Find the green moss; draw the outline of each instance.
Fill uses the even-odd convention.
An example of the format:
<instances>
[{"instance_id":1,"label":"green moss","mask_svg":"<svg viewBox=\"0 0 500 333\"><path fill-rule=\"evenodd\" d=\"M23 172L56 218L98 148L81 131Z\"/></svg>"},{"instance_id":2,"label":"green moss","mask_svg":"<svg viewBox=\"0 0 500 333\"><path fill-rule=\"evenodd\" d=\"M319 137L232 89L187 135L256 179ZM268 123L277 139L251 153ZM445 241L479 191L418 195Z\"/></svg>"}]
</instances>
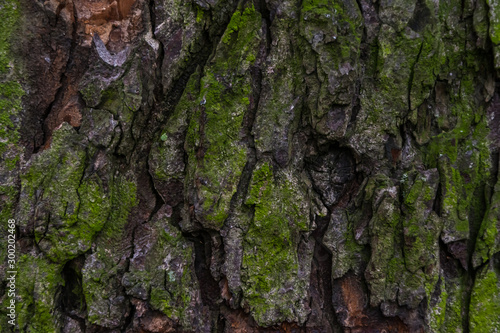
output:
<instances>
[{"instance_id":1,"label":"green moss","mask_svg":"<svg viewBox=\"0 0 500 333\"><path fill-rule=\"evenodd\" d=\"M368 224L369 230L370 258L364 274L370 289L370 305L377 306L383 302L395 302L415 309L425 297L429 297L433 291L439 277L437 257L440 228L439 218L428 210L429 201L432 202L437 189L437 171L424 172L413 182L413 186L408 185L414 178L407 175L404 186L403 204L401 206L398 199L400 189L393 184L391 179L383 175L370 178L356 199L357 210L367 214L368 205L372 206L373 214ZM366 220L365 216L356 214L351 217L355 226L357 219Z\"/></svg>"},{"instance_id":2,"label":"green moss","mask_svg":"<svg viewBox=\"0 0 500 333\"><path fill-rule=\"evenodd\" d=\"M110 211L106 222L97 236L92 242L93 250L86 259L86 264L82 271L82 287L90 323L106 326L124 316L123 308L116 304L119 286L117 278L124 268L123 258L124 254L123 241L127 236L126 226L131 209L137 204L136 197L136 184L119 173L116 173L109 185L110 189L109 197Z\"/></svg>"},{"instance_id":3,"label":"green moss","mask_svg":"<svg viewBox=\"0 0 500 333\"><path fill-rule=\"evenodd\" d=\"M208 72L201 82L202 88L200 95L206 99L206 106L204 110L198 109L191 120L187 135L187 141L190 145L191 149L188 153L190 165L195 165L198 158L195 154L195 150L206 149L201 165L198 169L195 176L204 180L199 189L199 193L206 216L207 223L217 228L221 227L229 213L229 203L236 190L237 182L246 163L246 147L240 140L240 132L246 106L237 95L225 93L223 85L217 81L213 73ZM245 85L237 94L245 96L250 93L247 78L243 80ZM207 119L203 129L199 127L203 120L203 116ZM200 136L204 139L203 146Z\"/></svg>"},{"instance_id":4,"label":"green moss","mask_svg":"<svg viewBox=\"0 0 500 333\"><path fill-rule=\"evenodd\" d=\"M3 3L0 12L0 31L2 31L0 38L0 74L4 74L8 73L11 66L12 56L10 52L11 43L11 37L12 33L16 30L16 25L20 17L19 8L19 2L15 0L8 0Z\"/></svg>"},{"instance_id":5,"label":"green moss","mask_svg":"<svg viewBox=\"0 0 500 333\"><path fill-rule=\"evenodd\" d=\"M423 185L424 183L421 179L417 179L411 188L410 193L406 196L405 201L406 206L407 205L408 209L413 210L415 209L414 205L421 194Z\"/></svg>"},{"instance_id":6,"label":"green moss","mask_svg":"<svg viewBox=\"0 0 500 333\"><path fill-rule=\"evenodd\" d=\"M483 333L496 332L500 330L500 275L490 267L486 266L479 272L476 278L472 292L470 307L470 319L469 328L471 333Z\"/></svg>"},{"instance_id":7,"label":"green moss","mask_svg":"<svg viewBox=\"0 0 500 333\"><path fill-rule=\"evenodd\" d=\"M415 67L419 58L418 55L422 47L423 42L419 39L414 39L410 38L403 33L398 32L389 27L384 25L380 33L377 61L377 65L379 81L378 85L381 87L381 91L375 92L382 95L375 99L376 104L385 104L391 111L398 107L410 108L408 96L401 91L411 92L412 82L407 79L413 80ZM400 77L401 71L407 73L408 77ZM383 109L380 112L388 112Z\"/></svg>"},{"instance_id":8,"label":"green moss","mask_svg":"<svg viewBox=\"0 0 500 333\"><path fill-rule=\"evenodd\" d=\"M256 58L261 37L259 33L261 24L261 16L252 6L236 11L223 37L223 42L219 44L212 65L207 67L200 81L199 92L196 99L188 108L194 110L187 129L186 142L188 165L186 181L187 188L196 188L197 204L203 208L198 218L206 228L220 229L229 214L230 201L236 192L238 182L247 159L247 147L243 140L242 124L249 105L249 97L252 92L249 67L252 63L248 59ZM231 46L225 44L231 42Z\"/></svg>"},{"instance_id":9,"label":"green moss","mask_svg":"<svg viewBox=\"0 0 500 333\"><path fill-rule=\"evenodd\" d=\"M474 31L477 33L478 37L482 39L483 43L487 42L489 29L488 18L488 8L487 4L485 0L477 0L473 16L473 23Z\"/></svg>"},{"instance_id":10,"label":"green moss","mask_svg":"<svg viewBox=\"0 0 500 333\"><path fill-rule=\"evenodd\" d=\"M4 138L0 143L0 157L4 154L9 146L9 145L16 144L19 139L18 128L19 130L19 124L13 122L12 119L16 119L18 113L21 109L21 97L25 94L19 83L11 81L9 82L4 82L0 83L0 137ZM5 161L8 163L15 163L15 157Z\"/></svg>"},{"instance_id":11,"label":"green moss","mask_svg":"<svg viewBox=\"0 0 500 333\"><path fill-rule=\"evenodd\" d=\"M274 279L276 272L283 274L292 272L298 268L297 260L290 248L292 240L288 223L296 220L296 216L283 215L282 211L287 209L288 198L276 198L276 193L281 196L280 188L276 188L269 164L266 163L254 171L249 197L246 204L255 206L254 221L245 238L249 246L253 244L259 248L256 254L244 256L243 263L244 267L252 268L252 273L249 277L249 284L254 285L254 291L256 297L269 292L278 283ZM254 295L249 294L250 299ZM296 211L293 215L300 213Z\"/></svg>"},{"instance_id":12,"label":"green moss","mask_svg":"<svg viewBox=\"0 0 500 333\"><path fill-rule=\"evenodd\" d=\"M66 123L62 128L54 132L51 148L34 157L30 166L26 173L21 176L23 198L20 203L20 207L26 207L26 213L30 213L27 207L34 204L44 208L39 210L35 227L35 239L41 248L45 250L48 257L54 261L63 263L88 250L92 244L93 236L102 229L108 217L110 210L109 198L100 179L95 176L82 179L87 161L86 152L75 143L77 133ZM34 217L25 215L26 222Z\"/></svg>"},{"instance_id":13,"label":"green moss","mask_svg":"<svg viewBox=\"0 0 500 333\"><path fill-rule=\"evenodd\" d=\"M409 272L416 273L420 269L427 272L438 264L436 260L438 251L439 236L442 229L442 222L435 212L430 209L433 205L437 190L439 178L438 172L435 170L428 170L423 173L413 173L416 179L410 188L408 178L404 183L403 187L407 188L404 192L403 219L403 229L404 239L403 250L406 268ZM429 273L425 275L430 288L435 283L433 275ZM429 295L433 290L426 290Z\"/></svg>"},{"instance_id":14,"label":"green moss","mask_svg":"<svg viewBox=\"0 0 500 333\"><path fill-rule=\"evenodd\" d=\"M332 14L331 6L330 1L326 0L307 0L302 3L302 12L306 13L315 14L319 16L330 15Z\"/></svg>"},{"instance_id":15,"label":"green moss","mask_svg":"<svg viewBox=\"0 0 500 333\"><path fill-rule=\"evenodd\" d=\"M431 92L434 87L437 76L445 60L442 56L442 47L439 28L432 24L428 24L423 32L423 36L418 53L418 55L412 63L409 86L408 85L409 102L410 116L410 120L416 124L417 112L417 108L429 97Z\"/></svg>"},{"instance_id":16,"label":"green moss","mask_svg":"<svg viewBox=\"0 0 500 333\"><path fill-rule=\"evenodd\" d=\"M150 303L153 308L163 312L166 316L170 318L174 317L174 313L175 308L170 304L171 295L169 291L164 289L155 288L151 290L150 299Z\"/></svg>"},{"instance_id":17,"label":"green moss","mask_svg":"<svg viewBox=\"0 0 500 333\"><path fill-rule=\"evenodd\" d=\"M392 284L397 283L401 275L401 268L404 264L404 260L402 258L398 257L393 257L388 263L386 268L388 285Z\"/></svg>"},{"instance_id":18,"label":"green moss","mask_svg":"<svg viewBox=\"0 0 500 333\"><path fill-rule=\"evenodd\" d=\"M133 114L140 109L142 101L142 90L141 79L138 75L137 68L139 60L135 59L134 63L125 65L127 68L123 74L116 80L110 83L102 80L98 77L92 77L89 79L84 79L79 90L88 107L98 108L108 111L114 115L120 117L121 122L131 122L133 118Z\"/></svg>"},{"instance_id":19,"label":"green moss","mask_svg":"<svg viewBox=\"0 0 500 333\"><path fill-rule=\"evenodd\" d=\"M197 7L197 11L196 22L199 23L203 21L204 15L204 11L199 7Z\"/></svg>"},{"instance_id":20,"label":"green moss","mask_svg":"<svg viewBox=\"0 0 500 333\"><path fill-rule=\"evenodd\" d=\"M230 21L222 38L223 43L228 44L230 43L233 33L238 32L242 28L244 28L250 23L248 22L254 20L256 16L256 12L253 3L251 7L247 7L243 10L239 9L235 11Z\"/></svg>"},{"instance_id":21,"label":"green moss","mask_svg":"<svg viewBox=\"0 0 500 333\"><path fill-rule=\"evenodd\" d=\"M106 110L110 112L114 115L120 114L123 110L123 102L124 96L122 92L123 88L121 84L117 83L112 86L101 92L101 99L99 104L99 108ZM132 120L130 119L124 119L127 120Z\"/></svg>"},{"instance_id":22,"label":"green moss","mask_svg":"<svg viewBox=\"0 0 500 333\"><path fill-rule=\"evenodd\" d=\"M127 282L127 293L136 297L135 290L144 290L152 308L162 312L172 320L180 322L185 330L194 327L194 322L200 318L194 318L198 315L192 312L193 308L197 306L199 289L194 267L194 248L192 243L185 240L180 231L171 224L168 218L161 218L152 220L152 237L149 238L150 246L144 250L142 260L132 260L128 270L124 277Z\"/></svg>"},{"instance_id":23,"label":"green moss","mask_svg":"<svg viewBox=\"0 0 500 333\"><path fill-rule=\"evenodd\" d=\"M57 292L64 282L61 276L63 265L51 263L50 261L43 257L36 258L29 255L22 255L18 261L18 271L22 274L18 274L16 283L19 298L16 303L17 321L18 326L21 331L30 332L45 332L52 333L59 332L58 323L59 314L55 298Z\"/></svg>"},{"instance_id":24,"label":"green moss","mask_svg":"<svg viewBox=\"0 0 500 333\"><path fill-rule=\"evenodd\" d=\"M110 240L119 240L123 236L124 228L128 221L128 217L131 211L138 203L136 196L137 190L135 182L127 180L124 176L119 176L114 178L111 195L111 211L109 215L109 221L114 223L106 223L105 228L102 229L103 236Z\"/></svg>"},{"instance_id":25,"label":"green moss","mask_svg":"<svg viewBox=\"0 0 500 333\"><path fill-rule=\"evenodd\" d=\"M308 230L309 218L309 206L305 203L304 194L299 186L299 182L288 173L274 175L270 165L265 162L256 167L253 173L248 198L245 204L254 206L255 212L252 223L244 237L243 266L242 278L244 298L250 308L255 319L262 325L270 325L266 318L275 311L283 311L287 309L290 302L297 302L303 295L304 289L308 283L308 278L299 274L299 262L296 251L300 238L300 232ZM282 320L292 320L293 316L282 315ZM283 291L293 285L293 290Z\"/></svg>"},{"instance_id":26,"label":"green moss","mask_svg":"<svg viewBox=\"0 0 500 333\"><path fill-rule=\"evenodd\" d=\"M444 323L442 327L442 332L463 332L464 305L465 303L463 298L464 294L465 296L463 287L464 283L464 279L462 275L453 279L446 280L446 286L445 286L447 294L446 304L445 317Z\"/></svg>"},{"instance_id":27,"label":"green moss","mask_svg":"<svg viewBox=\"0 0 500 333\"><path fill-rule=\"evenodd\" d=\"M350 8L346 8L346 4L339 1L325 0L303 0L301 10L302 20L309 21L313 21L319 23L325 23L339 21L348 22L350 31L354 32L358 30L361 24L359 20L361 16L358 7ZM354 33L355 39L359 42L361 37L356 33ZM356 15L351 16L348 11L356 11Z\"/></svg>"},{"instance_id":28,"label":"green moss","mask_svg":"<svg viewBox=\"0 0 500 333\"><path fill-rule=\"evenodd\" d=\"M17 81L20 74L20 58L13 54L11 42L15 41L16 36L16 32L20 27L19 23L20 17L19 2L16 0L7 0L2 2L0 9L0 124L0 172L2 176L2 183L0 186L0 195L2 199L0 203L0 217L2 221L6 221L14 216L13 212L18 194L15 176L17 172L17 166L22 149L18 144L19 139L20 113L22 109L21 99L25 94L21 86ZM2 246L0 250L0 255L4 255L6 246ZM3 236L3 226L0 231Z\"/></svg>"},{"instance_id":29,"label":"green moss","mask_svg":"<svg viewBox=\"0 0 500 333\"><path fill-rule=\"evenodd\" d=\"M184 164L176 162L184 159L184 150L183 143L190 117L197 106L197 98L199 94L200 69L198 68L196 72L192 74L180 99L162 131L159 140L162 142L154 142L149 157L149 164L152 171L155 182L160 183L174 179L181 181L184 176Z\"/></svg>"},{"instance_id":30,"label":"green moss","mask_svg":"<svg viewBox=\"0 0 500 333\"><path fill-rule=\"evenodd\" d=\"M500 13L499 4L497 0L488 0L486 1L489 7L489 21L490 19L489 32L490 38L493 43L497 45L500 44Z\"/></svg>"},{"instance_id":31,"label":"green moss","mask_svg":"<svg viewBox=\"0 0 500 333\"><path fill-rule=\"evenodd\" d=\"M426 163L428 167L438 167L442 189L441 209L445 220L444 237L445 242L462 239L467 239L469 235L469 224L479 224L480 221L468 221L470 212L476 209L480 203L477 199L478 193L482 193L482 188L490 176L491 162L488 144L489 131L483 107L476 106L474 100L475 91L473 74L467 73L461 79L461 84L456 94L450 94L451 115L443 115L442 118L453 117L457 123L451 128L432 138L427 146L423 148ZM451 123L447 118L446 123Z\"/></svg>"},{"instance_id":32,"label":"green moss","mask_svg":"<svg viewBox=\"0 0 500 333\"><path fill-rule=\"evenodd\" d=\"M429 325L433 332L443 332L443 327L445 320L446 306L448 295L446 290L442 290L439 296L438 301L436 305L431 307L430 303L431 297L428 298L428 308L430 308L430 312Z\"/></svg>"},{"instance_id":33,"label":"green moss","mask_svg":"<svg viewBox=\"0 0 500 333\"><path fill-rule=\"evenodd\" d=\"M31 165L21 177L22 183L22 198L20 202L22 221L26 223L35 217L35 240L48 257L55 262L63 263L87 251L98 233L102 230L108 220L114 221L104 230L108 233L110 229L119 229L123 227L129 212L135 201L135 187L124 183L118 178L108 180L106 187L97 174L85 175L85 169L88 162L87 153L79 143L80 137L69 124L63 124L62 128L54 132L51 147L32 158ZM33 217L30 208L33 204L38 207L37 216Z\"/></svg>"},{"instance_id":34,"label":"green moss","mask_svg":"<svg viewBox=\"0 0 500 333\"><path fill-rule=\"evenodd\" d=\"M488 210L483 221L479 234L481 235L476 244L476 252L475 257L477 254L480 258L476 259L475 265L479 265L481 261L484 262L488 260L492 254L498 251L498 244L497 237L499 233L497 226L498 218L499 214L498 207L495 212Z\"/></svg>"},{"instance_id":35,"label":"green moss","mask_svg":"<svg viewBox=\"0 0 500 333\"><path fill-rule=\"evenodd\" d=\"M463 185L462 178L459 171L455 168L449 165L449 163L446 159L442 159L440 165L440 171L442 190L442 215L447 223L447 227L455 230L459 234L453 237L458 237L458 239L463 239L467 237L469 232L469 226L466 214L467 206L466 208L467 203L466 198L463 198L462 193Z\"/></svg>"},{"instance_id":36,"label":"green moss","mask_svg":"<svg viewBox=\"0 0 500 333\"><path fill-rule=\"evenodd\" d=\"M291 67L298 77L305 77L300 71L307 67L309 71L317 68L319 81L308 85L310 89L314 85L313 94L309 97L310 109L312 113L312 125L321 133L333 132L328 127L325 116L331 109L331 104L350 104L350 97L354 92L353 82L359 71L359 49L363 32L363 19L357 4L333 0L306 0L301 3L300 13L299 32L304 40L303 46L297 39L289 42L296 44L302 57L300 65L296 67L287 60L287 67ZM291 21L287 30L296 29L296 23ZM330 135L340 136L344 126L336 132ZM302 84L298 83L297 88Z\"/></svg>"},{"instance_id":37,"label":"green moss","mask_svg":"<svg viewBox=\"0 0 500 333\"><path fill-rule=\"evenodd\" d=\"M376 70L372 78L364 81L360 88L360 97L361 109L358 118L364 120L357 122L355 131L353 131L351 141L355 149L364 154L369 154L374 158L382 160L386 158L383 147L386 142L388 134L396 138L400 138L399 125L403 122L401 110L409 110L418 106L419 101L423 100L434 83L434 75L432 71L426 72L427 64L419 65L417 61L423 44L422 39L410 37L403 31L397 31L392 25L382 24L378 34L376 52L371 55L376 66ZM414 83L418 76L418 86Z\"/></svg>"}]
</instances>

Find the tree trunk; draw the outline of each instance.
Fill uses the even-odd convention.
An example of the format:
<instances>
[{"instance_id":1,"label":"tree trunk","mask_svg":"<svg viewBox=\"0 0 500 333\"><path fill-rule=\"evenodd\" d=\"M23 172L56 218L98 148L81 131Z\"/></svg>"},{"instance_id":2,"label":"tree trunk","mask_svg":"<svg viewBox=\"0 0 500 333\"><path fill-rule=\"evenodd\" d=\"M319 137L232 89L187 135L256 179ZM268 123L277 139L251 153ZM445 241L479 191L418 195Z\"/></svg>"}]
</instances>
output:
<instances>
[{"instance_id":1,"label":"tree trunk","mask_svg":"<svg viewBox=\"0 0 500 333\"><path fill-rule=\"evenodd\" d=\"M0 187L1 207L0 328L5 332L500 332L500 182L498 178L500 135L500 3L496 0L433 1L425 0L138 0L4 0L0 6ZM15 232L16 258L9 263L9 234ZM15 303L14 319L9 318L11 301ZM13 218L17 229L8 228Z\"/></svg>"}]
</instances>

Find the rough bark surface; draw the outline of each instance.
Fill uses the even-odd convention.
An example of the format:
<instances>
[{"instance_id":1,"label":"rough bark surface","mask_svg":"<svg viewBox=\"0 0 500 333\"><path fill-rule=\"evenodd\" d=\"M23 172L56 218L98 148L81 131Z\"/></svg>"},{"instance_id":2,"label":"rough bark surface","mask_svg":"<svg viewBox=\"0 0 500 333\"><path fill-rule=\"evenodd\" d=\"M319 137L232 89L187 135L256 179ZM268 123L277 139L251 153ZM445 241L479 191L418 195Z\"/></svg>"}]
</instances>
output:
<instances>
[{"instance_id":1,"label":"rough bark surface","mask_svg":"<svg viewBox=\"0 0 500 333\"><path fill-rule=\"evenodd\" d=\"M91 0L2 0L0 7L0 282L0 326L2 332L225 332L500 332L500 183L498 179L500 136L500 3L496 0ZM17 325L7 324L7 220L14 218L17 224Z\"/></svg>"}]
</instances>

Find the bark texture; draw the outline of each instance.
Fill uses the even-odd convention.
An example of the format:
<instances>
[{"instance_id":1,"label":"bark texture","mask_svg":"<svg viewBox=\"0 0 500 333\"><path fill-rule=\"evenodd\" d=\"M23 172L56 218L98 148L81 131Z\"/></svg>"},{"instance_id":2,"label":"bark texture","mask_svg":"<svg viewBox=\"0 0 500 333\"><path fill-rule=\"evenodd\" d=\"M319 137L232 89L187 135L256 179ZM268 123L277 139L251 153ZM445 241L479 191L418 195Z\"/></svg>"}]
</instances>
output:
<instances>
[{"instance_id":1,"label":"bark texture","mask_svg":"<svg viewBox=\"0 0 500 333\"><path fill-rule=\"evenodd\" d=\"M500 4L498 0L67 0L2 0L0 7L0 234L0 326L2 332L147 332L500 332L500 183L498 179L500 136ZM17 221L17 326L7 324L7 219Z\"/></svg>"}]
</instances>

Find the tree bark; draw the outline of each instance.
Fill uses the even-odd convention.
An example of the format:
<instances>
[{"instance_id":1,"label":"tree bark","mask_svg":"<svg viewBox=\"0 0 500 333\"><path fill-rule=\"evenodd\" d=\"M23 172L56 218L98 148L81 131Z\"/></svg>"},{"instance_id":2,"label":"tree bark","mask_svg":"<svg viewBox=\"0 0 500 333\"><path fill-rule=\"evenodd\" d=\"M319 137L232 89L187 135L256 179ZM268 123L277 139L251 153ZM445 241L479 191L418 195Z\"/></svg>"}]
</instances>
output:
<instances>
[{"instance_id":1,"label":"tree bark","mask_svg":"<svg viewBox=\"0 0 500 333\"><path fill-rule=\"evenodd\" d=\"M3 332L495 332L500 330L500 183L498 179L500 136L500 4L495 0L434 1L426 0L109 0L4 0L0 7L0 190L1 204L0 327ZM16 257L14 266L9 266L9 222L15 219ZM8 316L12 298L16 305L14 322ZM12 284L10 271L15 270L15 296L9 294Z\"/></svg>"}]
</instances>

